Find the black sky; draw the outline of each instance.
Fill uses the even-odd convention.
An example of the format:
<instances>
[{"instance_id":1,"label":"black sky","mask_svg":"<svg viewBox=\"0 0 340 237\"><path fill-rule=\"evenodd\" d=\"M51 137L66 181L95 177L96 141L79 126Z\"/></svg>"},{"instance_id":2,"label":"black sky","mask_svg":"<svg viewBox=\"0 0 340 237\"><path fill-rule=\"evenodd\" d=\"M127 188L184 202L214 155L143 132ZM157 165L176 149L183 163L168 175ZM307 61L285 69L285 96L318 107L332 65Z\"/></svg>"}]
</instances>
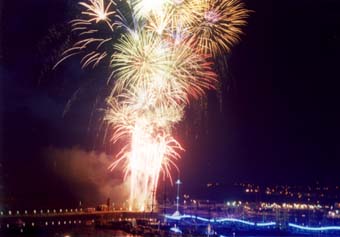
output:
<instances>
[{"instance_id":1,"label":"black sky","mask_svg":"<svg viewBox=\"0 0 340 237\"><path fill-rule=\"evenodd\" d=\"M258 1L246 1L248 8L253 11L241 43L235 47L229 58L229 70L221 108L217 104L216 94L209 93L208 113L199 132L178 131L178 139L183 142L186 150L179 164L182 178L188 187L211 181L230 183L241 181L264 184L273 183L313 183L318 180L328 184L339 184L340 149L339 128L339 94L340 18L339 0L262 0ZM64 193L65 197L73 197L72 187L51 171L43 152L45 148L68 149L75 147L88 151L112 152L115 148L103 143L96 124L101 112L95 112L94 119L89 117L98 93L104 91L95 80L105 81L107 74L99 69L82 71L76 59L70 60L54 71L48 70L61 43L49 43L48 38L54 32L62 31L59 41L63 41L68 28L66 24L77 13L76 2L64 0L24 0L19 2L9 1L0 4L1 30L0 50L1 108L0 125L2 190L6 200L16 196L32 198L49 192ZM79 87L86 88L79 92L68 113L62 116L66 104ZM181 129L189 127L189 118Z\"/></svg>"}]
</instances>

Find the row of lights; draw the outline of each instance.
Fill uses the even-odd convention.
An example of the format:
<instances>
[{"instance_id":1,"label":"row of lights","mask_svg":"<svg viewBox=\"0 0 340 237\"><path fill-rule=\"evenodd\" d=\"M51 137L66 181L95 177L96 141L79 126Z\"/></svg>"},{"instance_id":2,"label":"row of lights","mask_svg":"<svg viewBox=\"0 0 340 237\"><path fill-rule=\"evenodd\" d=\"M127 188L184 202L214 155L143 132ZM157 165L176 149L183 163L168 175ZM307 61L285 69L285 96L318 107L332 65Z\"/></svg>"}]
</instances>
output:
<instances>
[{"instance_id":1,"label":"row of lights","mask_svg":"<svg viewBox=\"0 0 340 237\"><path fill-rule=\"evenodd\" d=\"M283 203L282 205L275 203L261 203L261 207L267 209L271 209L276 208L281 209L279 208L288 209L296 209L301 210L310 209L312 210L317 209L321 209L322 207L321 205L317 204L318 205L304 204L295 203L291 204Z\"/></svg>"},{"instance_id":2,"label":"row of lights","mask_svg":"<svg viewBox=\"0 0 340 237\"><path fill-rule=\"evenodd\" d=\"M339 210L334 210L336 211L329 211L328 213L328 217L335 218L340 218L340 215Z\"/></svg>"},{"instance_id":3,"label":"row of lights","mask_svg":"<svg viewBox=\"0 0 340 237\"><path fill-rule=\"evenodd\" d=\"M229 200L226 204L228 205L226 206L233 206L231 207L240 206L242 205L242 202L241 201L235 202L237 201L229 202Z\"/></svg>"},{"instance_id":4,"label":"row of lights","mask_svg":"<svg viewBox=\"0 0 340 237\"><path fill-rule=\"evenodd\" d=\"M67 221L58 221L54 222L56 221L51 221L50 223L52 226L55 225L60 225L65 224L63 225L69 224L73 224L71 223L76 224L80 224L83 222L80 220L76 221L76 220L71 221L71 220ZM126 221L131 221L135 219L133 218L120 218L117 220L122 221L122 220ZM149 218L149 221L155 221L156 219ZM49 224L49 222L46 221L45 224L45 226L48 226ZM25 228L26 224L24 221L22 224L23 228L24 226ZM32 228L33 226L34 228L35 224L33 221L31 224ZM10 226L10 224L6 224L6 227L9 228ZM94 223L94 220L93 220L90 222ZM0 230L2 226L0 224Z\"/></svg>"},{"instance_id":5,"label":"row of lights","mask_svg":"<svg viewBox=\"0 0 340 237\"><path fill-rule=\"evenodd\" d=\"M75 212L82 212L82 208L78 209L65 209L64 212L72 212L70 213ZM48 213L57 213L57 210L53 209L53 212L51 212L48 208L45 213L50 214ZM15 213L11 211L13 210L9 210L8 213L8 215L12 215ZM33 214L37 214L38 213L37 210L33 210L32 212ZM0 215L5 215L5 212L4 211L0 211ZM29 213L26 209L23 213L27 215ZM63 211L63 209L59 209L59 213L62 213ZM18 215L20 215L20 211L17 210L16 213ZM43 210L40 210L41 215L42 214L44 213Z\"/></svg>"},{"instance_id":6,"label":"row of lights","mask_svg":"<svg viewBox=\"0 0 340 237\"><path fill-rule=\"evenodd\" d=\"M77 220L71 221L71 220L69 221L62 221L64 222L60 221L56 222L52 221L50 223L52 226L56 225L60 225L65 224L63 225L70 224L81 224L82 222L81 220L75 221ZM45 226L48 226L49 224L49 222L46 221L45 224ZM33 221L31 224L32 228L33 226L34 228L35 224ZM10 224L6 224L6 228L10 228ZM23 222L22 227L26 227L26 223L24 223ZM0 228L2 227L0 224ZM94 220L91 221L94 222Z\"/></svg>"},{"instance_id":7,"label":"row of lights","mask_svg":"<svg viewBox=\"0 0 340 237\"><path fill-rule=\"evenodd\" d=\"M295 193L292 191L288 191L293 188L289 186L276 186L275 188L273 187L266 187L265 190L265 194L269 195L276 194L284 195L294 197L292 196L297 196L298 198L302 198L302 196L312 197L312 194L308 192L303 194L304 193L299 192ZM255 185L249 184L240 184L240 186L245 188L244 192L245 191L247 193L256 193L260 192L260 187ZM329 187L325 187L321 188L322 187L318 187L314 190L319 191L329 191ZM324 197L326 195L323 193L320 194L320 197ZM307 190L312 191L312 189L310 186ZM339 188L339 186L334 187L338 190Z\"/></svg>"}]
</instances>

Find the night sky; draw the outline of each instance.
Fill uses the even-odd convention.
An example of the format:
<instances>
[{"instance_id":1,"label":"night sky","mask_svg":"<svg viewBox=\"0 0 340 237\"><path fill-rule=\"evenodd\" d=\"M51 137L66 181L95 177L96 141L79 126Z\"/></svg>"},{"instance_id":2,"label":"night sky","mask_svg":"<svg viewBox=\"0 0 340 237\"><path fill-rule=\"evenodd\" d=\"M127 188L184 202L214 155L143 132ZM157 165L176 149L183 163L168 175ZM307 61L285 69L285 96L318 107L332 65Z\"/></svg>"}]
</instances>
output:
<instances>
[{"instance_id":1,"label":"night sky","mask_svg":"<svg viewBox=\"0 0 340 237\"><path fill-rule=\"evenodd\" d=\"M186 121L178 125L176 135L186 149L179 164L181 171L180 175L187 191L196 190L206 182L217 182L229 184L236 182L249 182L261 184L312 184L318 181L327 184L340 184L340 129L339 94L340 28L339 0L254 0L245 2L252 12L241 43L236 46L228 57L228 69L223 76L222 105L214 92L209 92L207 98L208 105L203 117L194 105L188 108ZM0 178L2 201L6 206L24 200L30 205L37 205L43 200L44 205L61 204L72 205L83 196L92 196L87 199L89 203L112 193L121 183L119 172L109 172L106 168L118 147L109 143L104 137L104 130L100 122L104 105L100 99L106 94L105 83L109 73L106 67L81 70L78 57L68 60L55 70L51 70L63 46L67 45L69 39L69 27L67 23L78 13L77 1L65 0L23 0L0 2Z\"/></svg>"}]
</instances>

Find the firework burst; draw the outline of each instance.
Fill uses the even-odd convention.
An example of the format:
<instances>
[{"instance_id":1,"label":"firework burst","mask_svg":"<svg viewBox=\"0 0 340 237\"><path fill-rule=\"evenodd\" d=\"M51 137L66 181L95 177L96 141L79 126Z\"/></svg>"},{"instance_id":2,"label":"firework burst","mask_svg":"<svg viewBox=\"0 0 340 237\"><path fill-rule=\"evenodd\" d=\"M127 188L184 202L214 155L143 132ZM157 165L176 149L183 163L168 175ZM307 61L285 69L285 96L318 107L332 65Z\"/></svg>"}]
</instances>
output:
<instances>
[{"instance_id":1,"label":"firework burst","mask_svg":"<svg viewBox=\"0 0 340 237\"><path fill-rule=\"evenodd\" d=\"M83 9L81 17L71 22L73 31L77 33L80 39L69 49L65 51L63 57L58 64L65 59L74 55L85 52L85 56L80 60L83 67L91 65L96 66L105 58L110 58L111 77L114 81L114 85L111 89L111 94L107 99L108 106L104 120L113 128L112 143L120 142L124 143L110 169L122 166L125 173L125 178L130 184L130 209L139 210L150 210L150 203L155 201L155 195L160 174L163 174L171 179L171 168L177 169L176 160L180 158L179 152L183 150L182 145L172 136L174 126L183 119L185 108L192 99L197 99L204 96L206 90L216 89L217 76L213 69L213 57L229 51L232 45L238 42L241 31L240 27L245 25L248 12L239 0L127 0L125 9L119 9L123 2L116 3L111 0L85 0L79 4ZM128 11L130 15L122 11Z\"/></svg>"},{"instance_id":2,"label":"firework burst","mask_svg":"<svg viewBox=\"0 0 340 237\"><path fill-rule=\"evenodd\" d=\"M249 14L249 10L245 9L243 3L239 0L205 0L205 4L203 4L203 11L201 11L196 23L191 25L188 30L190 33L189 38L195 42L196 42L197 48L203 53L207 53L216 56L220 55L226 52L230 52L232 46L239 42L242 32L241 27L246 24L246 19Z\"/></svg>"},{"instance_id":3,"label":"firework burst","mask_svg":"<svg viewBox=\"0 0 340 237\"><path fill-rule=\"evenodd\" d=\"M111 0L90 0L86 2L79 2L79 5L84 9L81 13L81 17L70 22L73 31L79 38L79 40L75 42L71 48L63 52L62 57L53 68L55 68L66 59L78 54L84 53L85 55L82 57L81 62L83 68L91 65L94 67L98 65L102 60L108 57L109 52L105 46L109 45L114 42L112 36L115 25L111 18L117 14L113 8L117 5Z\"/></svg>"},{"instance_id":4,"label":"firework burst","mask_svg":"<svg viewBox=\"0 0 340 237\"><path fill-rule=\"evenodd\" d=\"M133 86L136 88L142 88L149 90L155 90L155 93L167 100L175 99L179 101L184 101L188 102L188 96L192 96L196 98L204 94L204 90L212 88L216 79L216 76L212 69L212 64L208 55L199 54L190 44L186 43L177 44L175 40L164 40L159 35L145 31L141 32L135 32L124 35L115 46L116 51L113 55L111 61L116 80L115 88L118 92L126 88Z\"/></svg>"},{"instance_id":5,"label":"firework burst","mask_svg":"<svg viewBox=\"0 0 340 237\"><path fill-rule=\"evenodd\" d=\"M146 28L159 34L166 34L173 35L186 34L188 33L187 29L199 20L199 16L201 12L205 9L205 1L199 0L173 0L166 2L163 6L161 11L153 12L148 15Z\"/></svg>"},{"instance_id":6,"label":"firework burst","mask_svg":"<svg viewBox=\"0 0 340 237\"><path fill-rule=\"evenodd\" d=\"M144 19L148 17L149 17L150 14L163 14L165 6L171 0L156 0L158 1L150 0L136 0L132 1L132 7L134 10L135 17L139 19Z\"/></svg>"}]
</instances>

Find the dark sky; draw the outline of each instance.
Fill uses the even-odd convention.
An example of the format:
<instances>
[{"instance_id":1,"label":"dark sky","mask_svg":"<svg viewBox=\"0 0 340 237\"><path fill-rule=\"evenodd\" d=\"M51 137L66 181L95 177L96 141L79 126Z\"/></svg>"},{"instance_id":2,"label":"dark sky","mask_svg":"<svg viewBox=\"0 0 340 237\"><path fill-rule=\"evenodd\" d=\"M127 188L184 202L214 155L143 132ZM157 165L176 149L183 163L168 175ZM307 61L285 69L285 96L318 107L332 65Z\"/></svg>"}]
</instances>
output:
<instances>
[{"instance_id":1,"label":"dark sky","mask_svg":"<svg viewBox=\"0 0 340 237\"><path fill-rule=\"evenodd\" d=\"M198 115L188 112L188 118L178 129L178 140L182 141L186 149L180 162L181 176L188 189L210 181L229 183L241 181L263 184L278 183L313 183L317 180L329 184L340 184L339 168L340 164L339 115L338 104L340 100L339 85L340 27L339 0L262 0L258 1L246 1L248 8L253 11L241 43L234 48L229 58L229 71L226 72L221 107L214 93L209 93L207 116L196 127L190 123L190 117ZM78 151L113 154L115 147L105 142L99 124L103 104L97 102L100 94L105 93L105 82L107 75L106 69L81 70L77 58L68 61L54 71L50 70L59 51L66 40L68 31L67 23L78 11L74 1L60 0L24 0L19 3L11 0L0 4L0 80L0 106L0 157L1 191L6 202L15 198L32 200L52 196L76 201L74 187L80 184L69 181L73 176L64 177L56 167L67 165L68 159L58 158L61 150ZM74 99L68 113L63 117L64 108L74 94ZM80 167L78 172L91 172Z\"/></svg>"}]
</instances>

